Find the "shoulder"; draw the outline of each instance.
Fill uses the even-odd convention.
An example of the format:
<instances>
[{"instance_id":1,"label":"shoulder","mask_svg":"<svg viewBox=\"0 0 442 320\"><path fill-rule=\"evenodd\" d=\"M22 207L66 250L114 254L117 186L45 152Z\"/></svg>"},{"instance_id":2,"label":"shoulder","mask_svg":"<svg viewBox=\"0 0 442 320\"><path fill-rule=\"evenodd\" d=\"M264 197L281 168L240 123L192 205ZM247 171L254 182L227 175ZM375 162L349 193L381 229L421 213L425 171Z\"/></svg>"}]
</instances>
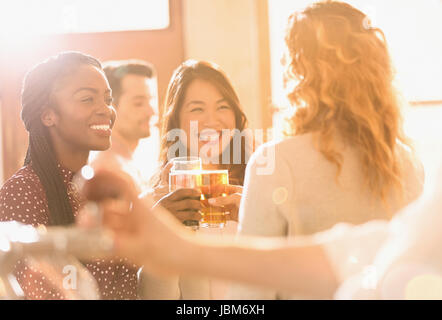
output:
<instances>
[{"instance_id":1,"label":"shoulder","mask_svg":"<svg viewBox=\"0 0 442 320\"><path fill-rule=\"evenodd\" d=\"M314 146L313 135L311 134L301 134L303 135L291 136L279 141L271 141L264 144L260 146L256 149L255 154L267 153L272 150L280 157L294 157L301 152L307 152L305 151L315 150Z\"/></svg>"},{"instance_id":2,"label":"shoulder","mask_svg":"<svg viewBox=\"0 0 442 320\"><path fill-rule=\"evenodd\" d=\"M0 221L6 221L13 220L28 224L36 224L45 223L47 202L45 193L38 177L29 165L22 168L6 181L0 190Z\"/></svg>"},{"instance_id":3,"label":"shoulder","mask_svg":"<svg viewBox=\"0 0 442 320\"><path fill-rule=\"evenodd\" d=\"M39 178L30 165L27 165L18 170L16 173L5 182L0 190L0 194L8 194L12 192L17 192L21 191L28 192L34 191L36 189L42 189L41 183Z\"/></svg>"},{"instance_id":4,"label":"shoulder","mask_svg":"<svg viewBox=\"0 0 442 320\"><path fill-rule=\"evenodd\" d=\"M397 150L397 155L402 167L403 172L410 177L418 181L422 184L424 183L424 167L420 159L413 149L406 145L402 143L398 143Z\"/></svg>"},{"instance_id":5,"label":"shoulder","mask_svg":"<svg viewBox=\"0 0 442 320\"><path fill-rule=\"evenodd\" d=\"M285 168L293 167L294 164L305 161L310 158L309 154L317 152L314 147L312 134L305 134L287 138L281 141L270 141L258 147L249 160L250 167L256 167L265 166L269 168L278 168L277 172L280 173Z\"/></svg>"},{"instance_id":6,"label":"shoulder","mask_svg":"<svg viewBox=\"0 0 442 320\"><path fill-rule=\"evenodd\" d=\"M404 190L407 203L415 199L422 193L424 185L425 179L425 175L424 168L423 164L415 152L409 147L403 144L399 143L397 149L396 148L398 162L399 161L402 172Z\"/></svg>"}]
</instances>

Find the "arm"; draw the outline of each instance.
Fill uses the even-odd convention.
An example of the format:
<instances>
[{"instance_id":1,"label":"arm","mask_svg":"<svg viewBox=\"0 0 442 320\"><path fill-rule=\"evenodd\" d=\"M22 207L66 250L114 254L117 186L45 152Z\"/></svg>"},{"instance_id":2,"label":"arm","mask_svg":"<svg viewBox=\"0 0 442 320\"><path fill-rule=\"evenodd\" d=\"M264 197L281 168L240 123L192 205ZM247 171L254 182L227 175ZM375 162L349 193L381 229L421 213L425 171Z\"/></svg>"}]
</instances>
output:
<instances>
[{"instance_id":1,"label":"arm","mask_svg":"<svg viewBox=\"0 0 442 320\"><path fill-rule=\"evenodd\" d=\"M205 235L197 235L187 230L161 206L151 210L153 201L150 197L139 199L127 178L119 177L113 172L97 172L94 178L85 185L84 193L90 200L100 201L105 218L105 225L114 231L115 237L116 253L128 257L134 262L145 265L150 272L166 275L177 274L206 276L257 284L279 289L313 291L330 294L336 286L335 276L321 245L316 242L302 242L300 237L295 244L288 245L286 240L263 238L219 239ZM131 199L133 205L131 210L116 211L105 199L110 195Z\"/></svg>"},{"instance_id":2,"label":"arm","mask_svg":"<svg viewBox=\"0 0 442 320\"><path fill-rule=\"evenodd\" d=\"M221 240L214 237L205 237L187 238L184 234L182 239L184 254L176 257L178 267L181 272L198 274L227 280L231 280L294 293L301 292L310 296L330 298L341 283L361 272L365 272L367 267L372 265L377 253L386 241L390 233L388 221L376 220L357 226L341 223L328 230L308 236L299 236L289 241L283 238L243 237L237 240L225 238Z\"/></svg>"},{"instance_id":3,"label":"arm","mask_svg":"<svg viewBox=\"0 0 442 320\"><path fill-rule=\"evenodd\" d=\"M254 285L285 291L295 292L299 291L314 294L319 294L329 296L333 293L336 287L335 278L327 257L321 246L313 242L300 245L287 245L283 239L273 240L262 238L245 238L240 241L226 240L219 242L208 237L199 237L185 241L186 253L182 255L177 267L182 273L197 275L203 275L220 279L237 281L245 284Z\"/></svg>"}]
</instances>

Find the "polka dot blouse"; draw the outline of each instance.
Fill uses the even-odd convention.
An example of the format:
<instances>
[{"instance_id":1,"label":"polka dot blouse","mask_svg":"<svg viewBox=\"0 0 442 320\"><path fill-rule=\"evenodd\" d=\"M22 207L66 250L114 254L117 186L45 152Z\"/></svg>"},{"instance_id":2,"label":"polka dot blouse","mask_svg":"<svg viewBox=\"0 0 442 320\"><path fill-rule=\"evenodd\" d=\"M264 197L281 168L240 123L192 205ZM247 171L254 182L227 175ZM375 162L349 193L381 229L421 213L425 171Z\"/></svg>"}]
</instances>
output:
<instances>
[{"instance_id":1,"label":"polka dot blouse","mask_svg":"<svg viewBox=\"0 0 442 320\"><path fill-rule=\"evenodd\" d=\"M0 221L16 221L35 226L49 224L49 212L45 191L31 164L22 168L6 181L0 191ZM84 264L95 279L100 290L99 294L102 299L137 299L138 279L137 274L138 268L124 259L104 260L98 259ZM68 299L51 282L44 274L27 263L25 259L16 263L14 273L25 294L27 299ZM78 195L72 185L73 172L59 166L60 173L67 187L69 199L76 217L81 205Z\"/></svg>"}]
</instances>

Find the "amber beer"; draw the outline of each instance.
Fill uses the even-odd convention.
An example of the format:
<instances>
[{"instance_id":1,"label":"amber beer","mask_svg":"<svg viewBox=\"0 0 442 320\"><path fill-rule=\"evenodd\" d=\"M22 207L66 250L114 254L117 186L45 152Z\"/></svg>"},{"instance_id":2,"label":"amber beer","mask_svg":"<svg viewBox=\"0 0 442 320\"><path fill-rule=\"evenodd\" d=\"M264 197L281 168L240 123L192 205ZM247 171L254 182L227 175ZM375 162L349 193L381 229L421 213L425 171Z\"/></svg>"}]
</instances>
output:
<instances>
[{"instance_id":1,"label":"amber beer","mask_svg":"<svg viewBox=\"0 0 442 320\"><path fill-rule=\"evenodd\" d=\"M196 189L199 188L201 176L199 172L201 170L174 170L169 173L169 191L171 192L181 188L192 188ZM195 231L199 228L199 220L186 220L182 223L188 227Z\"/></svg>"},{"instance_id":2,"label":"amber beer","mask_svg":"<svg viewBox=\"0 0 442 320\"><path fill-rule=\"evenodd\" d=\"M201 181L200 170L176 170L169 173L169 191L174 191L181 188L192 188L196 189L200 187Z\"/></svg>"},{"instance_id":3,"label":"amber beer","mask_svg":"<svg viewBox=\"0 0 442 320\"><path fill-rule=\"evenodd\" d=\"M209 199L223 196L227 196L227 186L229 182L227 170L202 170L200 173L200 177L197 181L202 194L201 195L201 201L202 205L200 225L201 227L222 228L226 225L226 215L227 213L225 207L213 206L208 203Z\"/></svg>"},{"instance_id":4,"label":"amber beer","mask_svg":"<svg viewBox=\"0 0 442 320\"><path fill-rule=\"evenodd\" d=\"M197 157L179 157L171 159L172 166L169 173L169 191L174 191L180 188L196 188L200 185L197 180L198 178L199 172L201 169L201 158Z\"/></svg>"}]
</instances>

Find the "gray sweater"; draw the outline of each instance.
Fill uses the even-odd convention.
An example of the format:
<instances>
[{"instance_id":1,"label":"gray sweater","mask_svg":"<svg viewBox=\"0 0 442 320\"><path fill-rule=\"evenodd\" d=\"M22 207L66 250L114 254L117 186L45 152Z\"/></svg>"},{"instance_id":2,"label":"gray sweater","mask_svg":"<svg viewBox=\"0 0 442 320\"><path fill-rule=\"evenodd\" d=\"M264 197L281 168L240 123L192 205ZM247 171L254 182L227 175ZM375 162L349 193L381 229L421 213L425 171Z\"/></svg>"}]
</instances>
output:
<instances>
[{"instance_id":1,"label":"gray sweater","mask_svg":"<svg viewBox=\"0 0 442 320\"><path fill-rule=\"evenodd\" d=\"M364 178L362 163L355 148L346 145L339 139L335 139L337 147L343 158L342 168L338 180L336 179L337 169L336 165L327 160L315 146L312 134L305 134L292 137L281 142L268 143L260 147L250 160L246 171L245 184L240 210L238 235L249 235L273 237L307 235L326 230L341 222L358 224L377 219L387 219L390 215L380 200L373 197ZM404 180L404 198L400 199L392 195L387 201L393 213L412 201L422 192L424 177L422 164L413 157L412 153L401 146L398 151L400 161L405 173ZM295 295L237 285L233 285L229 292L229 299L317 298L304 296L302 293Z\"/></svg>"}]
</instances>

